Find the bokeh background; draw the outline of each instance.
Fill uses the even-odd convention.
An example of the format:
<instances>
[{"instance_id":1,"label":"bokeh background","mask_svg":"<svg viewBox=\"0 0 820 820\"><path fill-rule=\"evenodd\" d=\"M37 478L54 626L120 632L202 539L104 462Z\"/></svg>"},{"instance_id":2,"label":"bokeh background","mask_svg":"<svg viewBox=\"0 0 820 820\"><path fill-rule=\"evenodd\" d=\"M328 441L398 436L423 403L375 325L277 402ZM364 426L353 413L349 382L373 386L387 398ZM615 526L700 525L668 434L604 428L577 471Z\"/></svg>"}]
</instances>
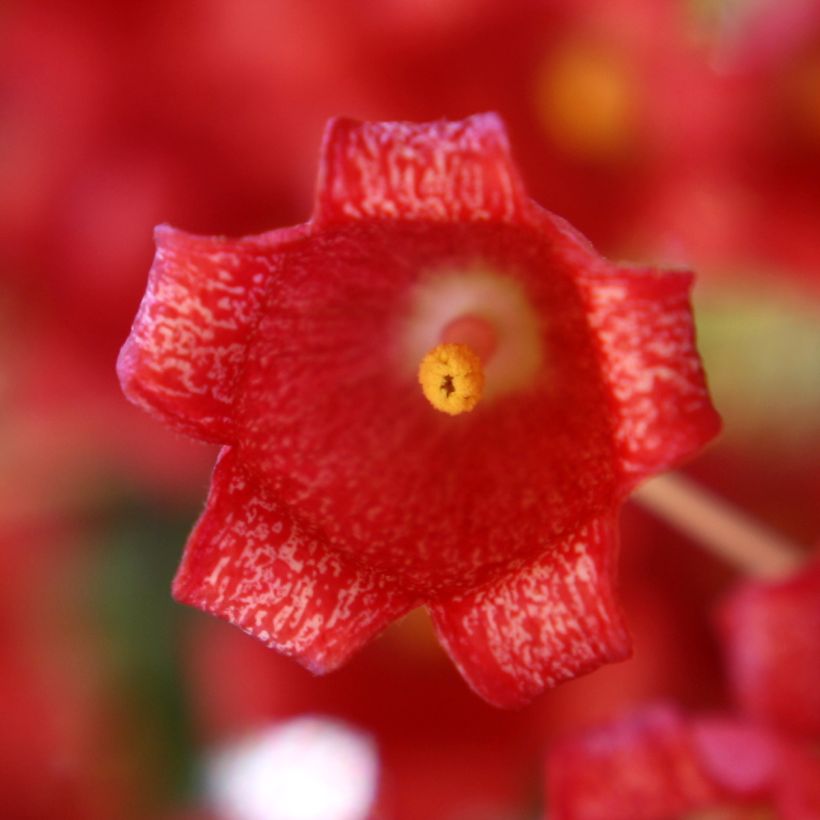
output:
<instances>
[{"instance_id":1,"label":"bokeh background","mask_svg":"<svg viewBox=\"0 0 820 820\"><path fill-rule=\"evenodd\" d=\"M310 215L318 149L325 120L338 113L365 119L424 120L500 111L530 192L539 203L567 218L611 258L691 267L699 273L695 297L700 341L715 400L727 423L722 439L687 469L692 477L808 549L820 534L820 4L813 0L147 0L129 5L90 0L5 0L0 7L0 815L5 818L192 818L365 817L498 820L539 817L545 804L544 755L555 737L654 698L670 698L690 709L724 709L730 700L713 625L713 608L739 574L630 504L624 512L621 587L636 646L633 659L562 687L521 712L500 713L471 694L435 643L424 615L412 614L330 678L317 679L222 623L172 603L168 589L187 533L203 505L214 450L177 437L124 401L113 366L141 297L153 252L152 227L164 221L193 232L241 235L304 221Z\"/></svg>"}]
</instances>

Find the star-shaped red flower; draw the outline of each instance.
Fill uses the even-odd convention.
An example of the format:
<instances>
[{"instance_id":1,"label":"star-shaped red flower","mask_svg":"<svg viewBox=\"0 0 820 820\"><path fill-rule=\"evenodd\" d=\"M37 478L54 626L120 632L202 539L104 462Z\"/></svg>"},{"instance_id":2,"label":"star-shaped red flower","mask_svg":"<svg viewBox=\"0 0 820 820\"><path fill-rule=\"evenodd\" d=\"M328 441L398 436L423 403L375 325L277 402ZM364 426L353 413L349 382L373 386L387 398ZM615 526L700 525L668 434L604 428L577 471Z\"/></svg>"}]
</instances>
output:
<instances>
[{"instance_id":1,"label":"star-shaped red flower","mask_svg":"<svg viewBox=\"0 0 820 820\"><path fill-rule=\"evenodd\" d=\"M614 266L600 257L572 228L528 199L511 158L503 126L494 114L428 124L330 122L323 147L315 211L308 224L237 240L196 237L162 226L148 289L118 365L128 397L185 433L223 444L205 511L188 543L174 586L176 598L222 617L319 673L335 668L391 621L422 602L429 607L440 639L472 687L495 705L524 704L542 689L628 655L630 643L612 592L618 506L637 481L694 453L718 428L694 345L689 302L690 274ZM466 348L483 363L484 392L476 408L455 417L432 408L418 384L419 362L442 341Z\"/></svg>"}]
</instances>

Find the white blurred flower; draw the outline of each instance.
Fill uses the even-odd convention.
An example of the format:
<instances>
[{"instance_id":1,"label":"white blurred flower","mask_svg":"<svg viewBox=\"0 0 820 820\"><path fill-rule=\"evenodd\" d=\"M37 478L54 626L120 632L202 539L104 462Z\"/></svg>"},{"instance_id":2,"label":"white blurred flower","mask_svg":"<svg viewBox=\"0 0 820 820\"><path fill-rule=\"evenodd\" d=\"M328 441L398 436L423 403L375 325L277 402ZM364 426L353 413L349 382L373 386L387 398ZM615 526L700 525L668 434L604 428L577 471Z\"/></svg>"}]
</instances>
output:
<instances>
[{"instance_id":1,"label":"white blurred flower","mask_svg":"<svg viewBox=\"0 0 820 820\"><path fill-rule=\"evenodd\" d=\"M207 788L213 808L227 820L360 820L367 817L375 798L378 775L378 756L373 738L336 720L312 716L301 717L276 724L214 755L206 767Z\"/></svg>"}]
</instances>

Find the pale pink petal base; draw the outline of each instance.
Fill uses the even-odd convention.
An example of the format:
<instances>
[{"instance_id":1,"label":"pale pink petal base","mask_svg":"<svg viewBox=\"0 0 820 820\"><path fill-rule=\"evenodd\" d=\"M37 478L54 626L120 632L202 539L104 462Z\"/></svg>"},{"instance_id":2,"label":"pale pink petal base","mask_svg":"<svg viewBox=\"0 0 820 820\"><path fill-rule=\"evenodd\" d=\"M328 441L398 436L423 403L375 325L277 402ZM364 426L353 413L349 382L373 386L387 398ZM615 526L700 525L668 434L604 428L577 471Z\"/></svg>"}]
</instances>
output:
<instances>
[{"instance_id":1,"label":"pale pink petal base","mask_svg":"<svg viewBox=\"0 0 820 820\"><path fill-rule=\"evenodd\" d=\"M230 448L224 448L216 467L206 508L190 537L172 590L176 599L227 620L277 650L294 658L315 673L325 673L338 667L393 620L407 612L417 601L397 590L394 581L352 566L327 549L320 534L307 531L286 507L261 495L257 483L244 471Z\"/></svg>"},{"instance_id":2,"label":"pale pink petal base","mask_svg":"<svg viewBox=\"0 0 820 820\"><path fill-rule=\"evenodd\" d=\"M511 708L525 705L544 690L610 662L626 659L632 651L623 618L613 599L610 566L616 551L617 532L613 518L598 519L563 540L534 562L496 581L444 602L429 606L439 639L471 687L482 697L496 706Z\"/></svg>"}]
</instances>

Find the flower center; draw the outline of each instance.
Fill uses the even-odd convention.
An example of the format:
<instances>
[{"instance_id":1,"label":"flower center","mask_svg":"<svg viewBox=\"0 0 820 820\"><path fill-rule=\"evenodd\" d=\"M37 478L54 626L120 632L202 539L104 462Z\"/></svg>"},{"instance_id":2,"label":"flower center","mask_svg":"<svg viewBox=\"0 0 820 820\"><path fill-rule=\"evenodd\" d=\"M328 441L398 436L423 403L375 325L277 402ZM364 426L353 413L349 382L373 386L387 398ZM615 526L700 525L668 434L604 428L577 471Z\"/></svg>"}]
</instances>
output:
<instances>
[{"instance_id":1,"label":"flower center","mask_svg":"<svg viewBox=\"0 0 820 820\"><path fill-rule=\"evenodd\" d=\"M471 265L467 270L441 271L423 277L413 290L407 313L400 327L397 366L412 379L420 375L420 363L439 347L450 345L468 349L478 361L482 374L481 401L492 402L504 395L530 386L543 364L541 321L520 284L510 277L500 275L480 266ZM448 398L452 409L458 401L459 383L454 372L440 372L439 381L434 384L435 393ZM475 406L478 397L469 406L456 411L462 412ZM444 378L448 375L452 377L452 383Z\"/></svg>"},{"instance_id":2,"label":"flower center","mask_svg":"<svg viewBox=\"0 0 820 820\"><path fill-rule=\"evenodd\" d=\"M470 411L479 403L484 385L484 373L482 361L478 354L467 344L453 343L442 343L425 355L419 366L418 378L425 396L436 409L453 416Z\"/></svg>"}]
</instances>

